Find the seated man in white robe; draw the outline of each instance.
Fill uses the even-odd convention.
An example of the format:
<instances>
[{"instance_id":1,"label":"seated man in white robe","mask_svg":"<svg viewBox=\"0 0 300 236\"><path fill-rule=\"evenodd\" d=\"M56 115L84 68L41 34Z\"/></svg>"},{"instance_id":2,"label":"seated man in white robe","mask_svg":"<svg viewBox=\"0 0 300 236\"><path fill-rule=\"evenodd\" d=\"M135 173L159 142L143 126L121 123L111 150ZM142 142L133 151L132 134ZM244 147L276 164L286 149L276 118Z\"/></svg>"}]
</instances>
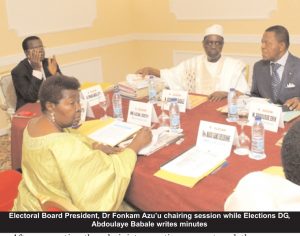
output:
<instances>
[{"instance_id":1,"label":"seated man in white robe","mask_svg":"<svg viewBox=\"0 0 300 236\"><path fill-rule=\"evenodd\" d=\"M240 180L234 191L226 200L224 208L225 211L300 211L300 147L299 143L300 139L300 122L297 122L290 128L283 141L281 152L281 156L284 174L285 176L272 173L267 173L264 171L259 171L248 174Z\"/></svg>"},{"instance_id":2,"label":"seated man in white robe","mask_svg":"<svg viewBox=\"0 0 300 236\"><path fill-rule=\"evenodd\" d=\"M184 90L193 93L208 95L211 101L218 101L226 97L230 88L235 88L239 94L248 92L249 88L246 79L246 65L241 61L230 57L222 56L221 53L224 45L223 30L222 26L218 25L213 25L206 29L202 43L206 54L197 56L182 62L178 65L169 69L158 69L150 67L146 67L139 70L136 72L144 75L153 75L162 78L165 82L166 86L173 90Z\"/></svg>"}]
</instances>

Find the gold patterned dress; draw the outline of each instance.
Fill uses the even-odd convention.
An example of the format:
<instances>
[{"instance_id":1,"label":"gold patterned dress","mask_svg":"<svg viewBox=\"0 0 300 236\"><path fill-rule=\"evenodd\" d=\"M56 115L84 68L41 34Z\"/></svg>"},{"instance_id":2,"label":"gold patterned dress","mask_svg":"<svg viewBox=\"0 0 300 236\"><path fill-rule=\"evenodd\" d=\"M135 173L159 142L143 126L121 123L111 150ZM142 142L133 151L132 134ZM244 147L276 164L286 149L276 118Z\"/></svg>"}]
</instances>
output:
<instances>
[{"instance_id":1,"label":"gold patterned dress","mask_svg":"<svg viewBox=\"0 0 300 236\"><path fill-rule=\"evenodd\" d=\"M19 186L19 192L14 204L13 211L42 211L39 200L45 197L61 198L71 203L82 211L115 211L120 209L125 193L130 181L131 175L135 165L136 159L136 153L130 149L126 149L118 154L108 155L98 150L91 149L91 141L82 135L70 132L54 133L39 137L30 137L27 128L24 130L22 152L22 180Z\"/></svg>"}]
</instances>

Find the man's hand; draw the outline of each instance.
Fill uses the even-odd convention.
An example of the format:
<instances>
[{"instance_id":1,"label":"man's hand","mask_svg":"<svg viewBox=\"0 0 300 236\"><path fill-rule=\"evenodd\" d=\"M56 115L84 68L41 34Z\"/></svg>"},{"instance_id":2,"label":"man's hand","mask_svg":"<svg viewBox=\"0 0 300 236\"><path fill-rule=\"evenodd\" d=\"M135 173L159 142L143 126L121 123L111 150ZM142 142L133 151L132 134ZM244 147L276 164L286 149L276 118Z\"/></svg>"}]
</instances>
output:
<instances>
[{"instance_id":1,"label":"man's hand","mask_svg":"<svg viewBox=\"0 0 300 236\"><path fill-rule=\"evenodd\" d=\"M300 99L299 97L296 97L289 99L283 104L286 105L288 107L290 111L295 110L300 110Z\"/></svg>"},{"instance_id":2,"label":"man's hand","mask_svg":"<svg viewBox=\"0 0 300 236\"><path fill-rule=\"evenodd\" d=\"M136 74L141 74L143 77L147 75L153 75L157 77L160 77L160 70L150 67L145 67L136 71Z\"/></svg>"},{"instance_id":3,"label":"man's hand","mask_svg":"<svg viewBox=\"0 0 300 236\"><path fill-rule=\"evenodd\" d=\"M221 91L217 91L215 92L214 92L208 96L209 101L213 102L220 101L225 98L227 97L228 93L226 92Z\"/></svg>"},{"instance_id":4,"label":"man's hand","mask_svg":"<svg viewBox=\"0 0 300 236\"><path fill-rule=\"evenodd\" d=\"M41 54L39 50L37 49L29 49L28 52L27 57L29 60L33 69L33 70L37 70L41 71L42 66L41 59Z\"/></svg>"},{"instance_id":5,"label":"man's hand","mask_svg":"<svg viewBox=\"0 0 300 236\"><path fill-rule=\"evenodd\" d=\"M48 69L51 75L55 75L57 73L58 67L56 59L56 58L53 54L53 58L48 58Z\"/></svg>"},{"instance_id":6,"label":"man's hand","mask_svg":"<svg viewBox=\"0 0 300 236\"><path fill-rule=\"evenodd\" d=\"M112 154L122 151L122 149L117 147L112 147L108 145L103 144L95 142L92 144L92 148L95 150L99 150L109 155L110 154Z\"/></svg>"}]
</instances>

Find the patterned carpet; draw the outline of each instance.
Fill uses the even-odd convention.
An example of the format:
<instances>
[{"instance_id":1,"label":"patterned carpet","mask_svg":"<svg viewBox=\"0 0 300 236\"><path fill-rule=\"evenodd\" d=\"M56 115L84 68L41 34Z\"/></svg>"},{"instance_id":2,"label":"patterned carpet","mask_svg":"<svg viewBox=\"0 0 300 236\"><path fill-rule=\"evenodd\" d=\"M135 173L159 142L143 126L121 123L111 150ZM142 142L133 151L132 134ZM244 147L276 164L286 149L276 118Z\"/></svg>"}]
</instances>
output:
<instances>
[{"instance_id":1,"label":"patterned carpet","mask_svg":"<svg viewBox=\"0 0 300 236\"><path fill-rule=\"evenodd\" d=\"M3 135L5 136L0 136L0 170L11 169L11 161L10 144L10 140L8 135Z\"/></svg>"}]
</instances>

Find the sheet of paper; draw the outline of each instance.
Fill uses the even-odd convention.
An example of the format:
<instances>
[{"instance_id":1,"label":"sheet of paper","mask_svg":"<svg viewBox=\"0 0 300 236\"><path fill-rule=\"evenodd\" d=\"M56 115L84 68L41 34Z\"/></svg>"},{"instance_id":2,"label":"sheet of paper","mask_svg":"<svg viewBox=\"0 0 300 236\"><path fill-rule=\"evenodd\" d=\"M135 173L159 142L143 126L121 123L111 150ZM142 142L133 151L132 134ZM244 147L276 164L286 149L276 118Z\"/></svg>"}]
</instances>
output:
<instances>
[{"instance_id":1,"label":"sheet of paper","mask_svg":"<svg viewBox=\"0 0 300 236\"><path fill-rule=\"evenodd\" d=\"M196 146L195 146L182 154L170 162L162 166L160 169L177 175L194 178L199 180L207 175L222 164L230 154L232 146L233 140L236 134L236 127L212 122L204 121L200 121L198 132L197 141Z\"/></svg>"},{"instance_id":2,"label":"sheet of paper","mask_svg":"<svg viewBox=\"0 0 300 236\"><path fill-rule=\"evenodd\" d=\"M152 131L152 142L148 145L139 151L139 154L142 155L149 155L160 149L169 145L170 144L175 142L182 137L183 137L183 134L182 133L178 133L170 132L169 131L165 129L160 129L164 127L153 130Z\"/></svg>"},{"instance_id":3,"label":"sheet of paper","mask_svg":"<svg viewBox=\"0 0 300 236\"><path fill-rule=\"evenodd\" d=\"M285 111L287 112L283 112L284 118L284 122L288 122L294 119L299 116L300 116L300 111Z\"/></svg>"},{"instance_id":4,"label":"sheet of paper","mask_svg":"<svg viewBox=\"0 0 300 236\"><path fill-rule=\"evenodd\" d=\"M111 123L95 131L88 135L88 137L98 142L114 146L118 144L126 139L138 131L141 127L141 126L124 122L116 120Z\"/></svg>"},{"instance_id":5,"label":"sheet of paper","mask_svg":"<svg viewBox=\"0 0 300 236\"><path fill-rule=\"evenodd\" d=\"M165 165L161 167L161 169L179 175L195 178L204 177L214 169L224 162L226 158L224 155L217 155L211 152L204 152L200 150L196 146L182 154L177 158Z\"/></svg>"}]
</instances>

